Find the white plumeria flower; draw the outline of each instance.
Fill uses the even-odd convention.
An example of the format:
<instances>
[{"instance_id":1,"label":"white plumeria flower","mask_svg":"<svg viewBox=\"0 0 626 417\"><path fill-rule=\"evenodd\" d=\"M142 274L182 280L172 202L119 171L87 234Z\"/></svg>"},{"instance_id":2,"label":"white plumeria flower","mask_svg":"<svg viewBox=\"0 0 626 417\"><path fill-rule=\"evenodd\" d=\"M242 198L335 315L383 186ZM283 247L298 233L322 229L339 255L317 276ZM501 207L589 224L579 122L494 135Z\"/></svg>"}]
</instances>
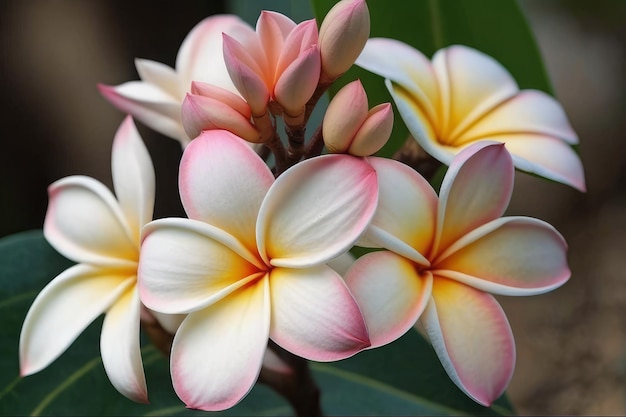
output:
<instances>
[{"instance_id":1,"label":"white plumeria flower","mask_svg":"<svg viewBox=\"0 0 626 417\"><path fill-rule=\"evenodd\" d=\"M515 80L504 67L492 58L472 48L456 45L441 49L434 55L432 62L416 49L400 41L383 38L371 38L367 43L356 64L385 78L385 83L397 106L399 112L411 134L425 151L444 164L449 165L456 154L471 144L483 140L504 142L517 168L585 191L585 182L582 164L572 145L578 144L578 138L559 103L548 94L535 90L520 90Z\"/></svg>"},{"instance_id":2,"label":"white plumeria flower","mask_svg":"<svg viewBox=\"0 0 626 417\"><path fill-rule=\"evenodd\" d=\"M365 159L344 155L328 155L306 160L287 170L276 180L261 158L241 139L227 131L206 130L186 148L181 161L179 187L182 201L189 219L174 218L157 220L146 226L142 243L139 276L140 296L146 306L164 313L189 313L176 334L172 347L171 370L174 388L187 407L219 411L233 406L246 395L256 381L269 338L285 349L306 359L328 361L343 359L370 345L360 310L339 274L325 264L346 252L366 228L376 208L378 189L375 171Z\"/></svg>"},{"instance_id":3,"label":"white plumeria flower","mask_svg":"<svg viewBox=\"0 0 626 417\"><path fill-rule=\"evenodd\" d=\"M147 402L147 392L140 350L139 334L141 305L136 284L141 228L152 219L154 196L154 173L151 159L135 127L131 117L127 117L116 132L112 153L112 174L117 200L107 187L91 177L73 176L59 180L49 187L50 199L44 225L44 234L49 243L64 256L78 263L53 279L37 296L27 314L20 336L20 372L23 377L40 371L61 355L86 327L102 313L106 313L101 334L101 354L105 370L111 382L118 391L134 401Z\"/></svg>"},{"instance_id":4,"label":"white plumeria flower","mask_svg":"<svg viewBox=\"0 0 626 417\"><path fill-rule=\"evenodd\" d=\"M144 59L136 59L135 64L139 75L142 81L132 81L116 86L98 85L104 97L121 110L131 115L151 128L167 136L178 140L184 148L191 139L183 128L181 118L181 107L186 94L191 91L191 81L199 81L215 85L238 94L231 80L225 65L222 47L222 34L226 33L236 39L246 39L250 36L255 36L254 30L235 15L216 15L205 19L193 28L183 42L177 55L175 69L161 63Z\"/></svg>"},{"instance_id":5,"label":"white plumeria flower","mask_svg":"<svg viewBox=\"0 0 626 417\"><path fill-rule=\"evenodd\" d=\"M360 306L368 327L372 348L392 342L420 321L445 369L455 384L474 400L487 406L503 393L511 378L515 363L515 345L510 327L502 308L490 293L504 295L534 295L553 290L567 281L570 276L566 255L567 246L562 236L550 225L537 219L525 217L501 217L509 202L513 186L514 169L511 157L502 144L483 142L469 146L455 157L442 183L439 199L426 180L409 167L393 160L374 158L370 160L377 172L379 185L379 206L370 227L359 243L365 246L382 247L388 250L370 253L357 260L346 276L346 282Z\"/></svg>"}]
</instances>

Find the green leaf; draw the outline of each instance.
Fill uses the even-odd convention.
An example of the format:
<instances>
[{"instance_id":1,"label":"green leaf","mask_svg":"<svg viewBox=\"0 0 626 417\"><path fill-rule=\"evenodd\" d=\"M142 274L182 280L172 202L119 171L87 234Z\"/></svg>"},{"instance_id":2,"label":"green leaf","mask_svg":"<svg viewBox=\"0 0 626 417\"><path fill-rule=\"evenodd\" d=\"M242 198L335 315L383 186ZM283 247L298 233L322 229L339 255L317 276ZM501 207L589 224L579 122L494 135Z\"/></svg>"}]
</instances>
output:
<instances>
[{"instance_id":1,"label":"green leaf","mask_svg":"<svg viewBox=\"0 0 626 417\"><path fill-rule=\"evenodd\" d=\"M509 70L518 82L521 88L532 88L552 93L552 88L544 68L537 45L526 20L517 3L513 0L492 0L470 1L446 0L403 0L391 2L387 0L367 0L371 18L371 37L384 37L397 39L412 45L430 58L437 49L454 44L463 44L480 50L495 58ZM357 67L353 67L332 87L331 94L350 81L360 78L365 88L371 105L392 101L381 78ZM389 157L402 146L408 136L408 131L403 123L396 123L390 140L378 155ZM319 22L336 2L335 0L312 0L314 10ZM402 120L396 112L396 121Z\"/></svg>"},{"instance_id":2,"label":"green leaf","mask_svg":"<svg viewBox=\"0 0 626 417\"><path fill-rule=\"evenodd\" d=\"M142 353L148 386L150 405L137 404L125 398L112 387L105 373L99 354L99 339L102 319L97 319L72 345L62 356L41 372L24 378L19 377L18 352L18 343L21 326L27 311L37 293L54 277L73 263L59 255L46 241L41 231L29 231L0 239L0 376L0 415L167 415L206 415L206 413L187 409L177 397L171 386L167 360L151 345L144 343ZM284 415L292 412L288 403L267 387L259 384L238 406L219 414L224 415Z\"/></svg>"},{"instance_id":3,"label":"green leaf","mask_svg":"<svg viewBox=\"0 0 626 417\"><path fill-rule=\"evenodd\" d=\"M445 372L431 346L415 331L410 331L398 340L383 347L362 352L351 358L334 363L313 365L315 375L321 386L324 411L333 415L343 414L392 415L508 415L514 413L505 395L498 399L492 407L486 408L474 402L455 386Z\"/></svg>"}]
</instances>

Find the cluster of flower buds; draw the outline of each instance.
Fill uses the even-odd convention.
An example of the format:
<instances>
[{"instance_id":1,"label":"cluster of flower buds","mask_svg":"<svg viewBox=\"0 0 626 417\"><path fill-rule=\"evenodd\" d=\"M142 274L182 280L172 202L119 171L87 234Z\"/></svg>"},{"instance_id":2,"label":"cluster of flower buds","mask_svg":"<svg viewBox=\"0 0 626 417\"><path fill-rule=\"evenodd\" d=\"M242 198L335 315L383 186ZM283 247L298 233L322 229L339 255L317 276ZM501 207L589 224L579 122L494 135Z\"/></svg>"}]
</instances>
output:
<instances>
[{"instance_id":1,"label":"cluster of flower buds","mask_svg":"<svg viewBox=\"0 0 626 417\"><path fill-rule=\"evenodd\" d=\"M170 354L173 388L189 408L221 411L239 402L257 381L262 365L284 373L287 368L267 345L313 361L335 361L392 342L420 322L451 379L472 399L487 406L505 391L515 364L515 346L507 319L493 295L537 295L562 285L569 277L564 238L547 223L524 217L502 217L512 193L514 164L583 189L582 168L567 145L577 140L561 108L553 99L538 93L519 93L509 74L493 60L469 48L446 49L448 69L436 55L433 65L417 51L390 40L369 40L369 13L364 0L340 0L324 19L319 34L314 19L297 24L279 13L263 11L254 30L234 16L214 16L196 26L181 46L175 70L154 62L136 61L142 81L99 88L115 106L181 143L184 149L179 172L179 195L188 218L152 219L154 174L150 158L129 116L114 137L112 168L116 197L98 181L75 176L52 184L44 232L51 245L78 264L59 275L38 295L26 318L20 340L22 375L38 372L59 356L95 317L105 312L101 344L104 367L113 385L128 398L146 403L147 392L139 348L139 323L157 323L174 336ZM403 119L417 140L449 167L438 194L419 172L396 160L372 156L386 144L394 125L390 102L369 108L367 94L358 79L344 86L331 100L322 124L306 141L304 128L318 97L355 62L384 76ZM515 142L513 157L495 132L524 132L530 144ZM379 249L354 261L348 252L355 246ZM558 162L527 150L534 145L550 150ZM286 147L276 129L279 116L286 122ZM442 72L456 78L445 87ZM523 107L539 104L543 113ZM350 268L336 266L347 257Z\"/></svg>"}]
</instances>

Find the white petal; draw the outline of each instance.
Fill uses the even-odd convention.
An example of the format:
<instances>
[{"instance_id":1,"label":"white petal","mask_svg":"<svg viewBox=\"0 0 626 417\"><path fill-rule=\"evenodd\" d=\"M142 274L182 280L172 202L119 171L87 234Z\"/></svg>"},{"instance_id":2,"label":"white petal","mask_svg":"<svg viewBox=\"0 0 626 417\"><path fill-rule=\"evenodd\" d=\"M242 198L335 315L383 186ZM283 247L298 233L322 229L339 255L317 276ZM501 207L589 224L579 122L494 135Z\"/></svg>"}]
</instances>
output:
<instances>
[{"instance_id":1,"label":"white petal","mask_svg":"<svg viewBox=\"0 0 626 417\"><path fill-rule=\"evenodd\" d=\"M256 251L255 229L257 218L262 201L274 180L274 176L264 162L250 147L246 142L229 132L221 130L212 130L204 132L187 147L182 157L179 178L179 186L182 203L189 217L215 226L231 234L247 246L249 250Z\"/></svg>"},{"instance_id":2,"label":"white petal","mask_svg":"<svg viewBox=\"0 0 626 417\"><path fill-rule=\"evenodd\" d=\"M379 198L377 210L370 226L362 238L390 250L424 265L430 265L424 256L429 254L435 232L437 201L436 193L426 180L414 170L402 163L389 159L371 157L369 161L376 171L379 185Z\"/></svg>"},{"instance_id":3,"label":"white petal","mask_svg":"<svg viewBox=\"0 0 626 417\"><path fill-rule=\"evenodd\" d=\"M184 92L190 91L192 81L199 81L213 84L238 94L229 76L224 62L222 44L222 33L225 33L238 40L246 36L254 35L253 29L239 18L233 15L217 15L206 18L195 26L186 37L179 50L176 60L176 69L180 76L183 93L180 99L184 96Z\"/></svg>"},{"instance_id":4,"label":"white petal","mask_svg":"<svg viewBox=\"0 0 626 417\"><path fill-rule=\"evenodd\" d=\"M192 313L184 320L175 337L172 348L171 365L172 380L177 394L188 407L211 411L223 410L231 407L241 400L250 390L258 377L267 344L270 324L270 300L267 279L262 279L256 283L241 289L204 310Z\"/></svg>"},{"instance_id":5,"label":"white petal","mask_svg":"<svg viewBox=\"0 0 626 417\"><path fill-rule=\"evenodd\" d=\"M486 142L480 142L467 147L455 157L447 172L441 185L439 202L437 226L438 235L431 258L462 236L472 230L501 216L508 205L513 188L514 170L511 157L503 145Z\"/></svg>"},{"instance_id":6,"label":"white petal","mask_svg":"<svg viewBox=\"0 0 626 417\"><path fill-rule=\"evenodd\" d=\"M309 159L294 166L281 175L270 189L260 209L257 225L257 242L261 256L270 259L273 266L306 267L326 262L347 251L364 231L373 216L377 204L378 190L375 171L365 159L344 155L334 154Z\"/></svg>"},{"instance_id":7,"label":"white petal","mask_svg":"<svg viewBox=\"0 0 626 417\"><path fill-rule=\"evenodd\" d=\"M69 259L80 262L108 265L125 265L130 267L136 264L139 249L133 232L130 228L118 203L113 195L103 184L92 178L81 176L71 176L58 181L49 186L49 204L44 223L44 235L54 248Z\"/></svg>"},{"instance_id":8,"label":"white petal","mask_svg":"<svg viewBox=\"0 0 626 417\"><path fill-rule=\"evenodd\" d=\"M182 126L180 111L182 103L182 98L175 98L165 91L156 86L144 82L132 81L113 87L100 84L98 88L103 96L120 110L131 115L149 127L171 138L178 140L184 148L190 141Z\"/></svg>"},{"instance_id":9,"label":"white petal","mask_svg":"<svg viewBox=\"0 0 626 417\"><path fill-rule=\"evenodd\" d=\"M433 63L441 94L441 115L439 135L442 143L450 145L456 145L456 141L464 130L482 116L500 103L518 92L517 83L504 67L493 58L477 50L462 45L454 45L438 51L433 58Z\"/></svg>"},{"instance_id":10,"label":"white petal","mask_svg":"<svg viewBox=\"0 0 626 417\"><path fill-rule=\"evenodd\" d=\"M328 266L323 265L314 268L300 269L274 268L270 274L270 282L272 305L272 315L270 336L272 340L285 349L303 358L318 361L331 361L343 359L353 355L370 345L364 320L358 306L340 276Z\"/></svg>"},{"instance_id":11,"label":"white petal","mask_svg":"<svg viewBox=\"0 0 626 417\"><path fill-rule=\"evenodd\" d=\"M68 269L59 275L46 286L35 299L26 316L20 335L20 372L22 376L33 374L46 367L64 352L85 328L119 298L121 294L135 282L134 275L130 272L103 269L79 264Z\"/></svg>"},{"instance_id":12,"label":"white petal","mask_svg":"<svg viewBox=\"0 0 626 417\"><path fill-rule=\"evenodd\" d=\"M101 356L106 373L114 387L121 393L133 401L148 403L147 390L140 350L140 314L141 304L136 286L132 285L109 309L104 320L101 336Z\"/></svg>"},{"instance_id":13,"label":"white petal","mask_svg":"<svg viewBox=\"0 0 626 417\"><path fill-rule=\"evenodd\" d=\"M128 116L118 129L113 143L112 160L112 174L114 187L119 203L137 245L139 245L140 233L142 227L152 219L154 202L155 186L154 170L150 156L130 116Z\"/></svg>"},{"instance_id":14,"label":"white petal","mask_svg":"<svg viewBox=\"0 0 626 417\"><path fill-rule=\"evenodd\" d=\"M164 64L154 61L136 58L135 61L135 66L142 81L155 86L181 101L184 96L184 92L180 89L179 77L174 69Z\"/></svg>"},{"instance_id":15,"label":"white petal","mask_svg":"<svg viewBox=\"0 0 626 417\"><path fill-rule=\"evenodd\" d=\"M421 321L443 366L454 383L470 397L484 406L488 406L504 392L512 376L515 364L515 347L512 333L504 312L493 296L447 279L434 276L433 296L422 316Z\"/></svg>"},{"instance_id":16,"label":"white petal","mask_svg":"<svg viewBox=\"0 0 626 417\"><path fill-rule=\"evenodd\" d=\"M262 266L236 239L219 229L195 220L170 218L158 220L150 223L145 227L138 272L140 295L143 303L151 309L164 313L186 313L197 310L213 303L250 281L252 276L259 273Z\"/></svg>"},{"instance_id":17,"label":"white petal","mask_svg":"<svg viewBox=\"0 0 626 417\"><path fill-rule=\"evenodd\" d=\"M370 38L354 64L381 76L399 85L408 92L414 101L425 114L430 122L436 124L438 120L437 109L439 105L439 94L437 80L431 62L421 52L409 45L397 40L384 38Z\"/></svg>"},{"instance_id":18,"label":"white petal","mask_svg":"<svg viewBox=\"0 0 626 417\"><path fill-rule=\"evenodd\" d=\"M421 276L412 262L391 252L381 251L368 254L358 259L346 276L346 283L359 305L367 326L372 348L382 346L395 340L407 332L416 322L426 306L431 294L432 282L432 275L427 271Z\"/></svg>"},{"instance_id":19,"label":"white petal","mask_svg":"<svg viewBox=\"0 0 626 417\"><path fill-rule=\"evenodd\" d=\"M451 278L484 291L506 295L532 295L548 292L564 284L571 277L566 255L567 245L562 236L550 225L534 218L518 217L505 217L493 221L467 234L450 246L433 264L432 269L434 274Z\"/></svg>"},{"instance_id":20,"label":"white petal","mask_svg":"<svg viewBox=\"0 0 626 417\"><path fill-rule=\"evenodd\" d=\"M518 94L503 102L463 133L462 142L468 142L496 135L516 133L529 133L550 136L564 141L570 144L578 144L578 138L569 122L563 109L555 98L543 92L535 90L522 90Z\"/></svg>"}]
</instances>

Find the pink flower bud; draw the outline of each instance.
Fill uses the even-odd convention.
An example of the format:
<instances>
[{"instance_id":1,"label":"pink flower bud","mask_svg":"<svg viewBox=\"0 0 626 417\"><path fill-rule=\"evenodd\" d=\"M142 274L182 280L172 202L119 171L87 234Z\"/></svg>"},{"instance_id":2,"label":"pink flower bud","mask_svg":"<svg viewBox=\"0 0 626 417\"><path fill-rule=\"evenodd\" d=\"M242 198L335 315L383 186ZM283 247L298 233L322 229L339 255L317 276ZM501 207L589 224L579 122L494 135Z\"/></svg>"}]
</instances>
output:
<instances>
[{"instance_id":1,"label":"pink flower bud","mask_svg":"<svg viewBox=\"0 0 626 417\"><path fill-rule=\"evenodd\" d=\"M187 94L182 105L182 123L185 130L189 137L194 138L198 136L203 130L209 130L220 129L227 130L240 137L250 142L257 143L261 142L261 135L248 118L227 104L213 98L191 94Z\"/></svg>"},{"instance_id":2,"label":"pink flower bud","mask_svg":"<svg viewBox=\"0 0 626 417\"><path fill-rule=\"evenodd\" d=\"M368 114L368 103L365 91L360 81L356 80L343 87L335 96L330 103L327 110L323 121L322 132L325 144L329 151L335 153L343 153L347 151L358 130L366 119Z\"/></svg>"},{"instance_id":3,"label":"pink flower bud","mask_svg":"<svg viewBox=\"0 0 626 417\"><path fill-rule=\"evenodd\" d=\"M251 110L248 104L238 96L230 91L215 85L205 83L196 81L193 81L191 87L191 94L212 98L230 106L249 120L251 116Z\"/></svg>"},{"instance_id":4,"label":"pink flower bud","mask_svg":"<svg viewBox=\"0 0 626 417\"><path fill-rule=\"evenodd\" d=\"M318 47L314 45L307 50L288 66L277 81L274 91L274 96L276 100L283 108L286 113L290 116L297 116L303 112L305 105L309 100L317 87L320 75L320 56Z\"/></svg>"},{"instance_id":5,"label":"pink flower bud","mask_svg":"<svg viewBox=\"0 0 626 417\"><path fill-rule=\"evenodd\" d=\"M270 94L264 77L264 73L252 56L246 50L239 42L227 35L223 33L223 47L225 63L229 74L236 88L251 108L253 115L258 116L265 113L270 98Z\"/></svg>"},{"instance_id":6,"label":"pink flower bud","mask_svg":"<svg viewBox=\"0 0 626 417\"><path fill-rule=\"evenodd\" d=\"M363 49L370 33L370 16L365 0L341 0L329 11L321 25L319 35L319 42L322 61L322 75L330 81L336 79L351 67Z\"/></svg>"},{"instance_id":7,"label":"pink flower bud","mask_svg":"<svg viewBox=\"0 0 626 417\"><path fill-rule=\"evenodd\" d=\"M371 109L368 113L367 119L362 124L349 147L348 153L357 156L369 156L379 151L387 143L392 131L394 118L392 108L390 103L383 103Z\"/></svg>"}]
</instances>

